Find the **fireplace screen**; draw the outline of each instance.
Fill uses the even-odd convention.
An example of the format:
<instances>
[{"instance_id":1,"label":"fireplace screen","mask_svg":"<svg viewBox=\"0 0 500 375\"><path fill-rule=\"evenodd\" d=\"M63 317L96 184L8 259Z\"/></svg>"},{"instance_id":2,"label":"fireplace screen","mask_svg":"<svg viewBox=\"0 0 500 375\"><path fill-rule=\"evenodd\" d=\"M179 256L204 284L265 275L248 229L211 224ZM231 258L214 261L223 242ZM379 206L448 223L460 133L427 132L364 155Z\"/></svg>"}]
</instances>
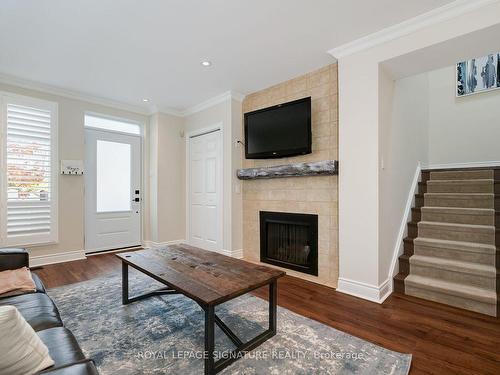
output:
<instances>
[{"instance_id":1,"label":"fireplace screen","mask_svg":"<svg viewBox=\"0 0 500 375\"><path fill-rule=\"evenodd\" d=\"M317 215L270 212L260 211L261 261L310 274L317 275L318 261L318 219Z\"/></svg>"}]
</instances>

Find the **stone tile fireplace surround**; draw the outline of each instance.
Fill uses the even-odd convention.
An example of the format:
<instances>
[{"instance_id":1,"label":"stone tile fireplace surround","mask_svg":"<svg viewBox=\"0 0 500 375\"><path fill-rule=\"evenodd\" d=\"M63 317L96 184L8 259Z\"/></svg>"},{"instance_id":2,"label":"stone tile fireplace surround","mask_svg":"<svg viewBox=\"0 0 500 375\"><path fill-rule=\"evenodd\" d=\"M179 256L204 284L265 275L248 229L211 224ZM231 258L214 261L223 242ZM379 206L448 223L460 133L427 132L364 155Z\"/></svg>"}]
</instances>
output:
<instances>
[{"instance_id":1,"label":"stone tile fireplace surround","mask_svg":"<svg viewBox=\"0 0 500 375\"><path fill-rule=\"evenodd\" d=\"M293 177L242 181L243 187L243 259L258 263L260 262L260 211L268 211L318 215L318 276L284 268L287 274L332 287L337 287L338 273L338 181L337 176L311 176L307 177ZM312 100L312 154L279 159L246 160L243 155L243 168L253 168L304 162L312 162L338 159L338 143L337 64L333 64L312 72L249 95L243 101L243 113L310 96Z\"/></svg>"}]
</instances>

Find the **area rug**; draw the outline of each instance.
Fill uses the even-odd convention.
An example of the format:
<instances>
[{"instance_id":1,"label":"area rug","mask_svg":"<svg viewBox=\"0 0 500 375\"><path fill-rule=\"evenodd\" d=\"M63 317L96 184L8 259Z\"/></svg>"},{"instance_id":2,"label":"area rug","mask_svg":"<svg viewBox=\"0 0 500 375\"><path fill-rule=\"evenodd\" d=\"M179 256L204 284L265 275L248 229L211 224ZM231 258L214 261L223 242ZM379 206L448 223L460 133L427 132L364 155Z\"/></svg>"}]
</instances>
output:
<instances>
[{"instance_id":1,"label":"area rug","mask_svg":"<svg viewBox=\"0 0 500 375\"><path fill-rule=\"evenodd\" d=\"M140 374L203 374L204 326L204 312L196 303L181 295L157 296L125 306L121 305L121 275L115 274L109 276L48 290L48 294L55 300L65 324L76 336L85 354L94 360L101 374L135 375ZM278 374L282 375L295 374L303 375L322 374L385 374L404 375L408 373L411 361L411 355L394 352L337 330L279 307L278 312L278 334L225 369L220 373L244 375ZM267 329L268 309L267 301L250 295L245 295L217 307L216 313L244 342ZM130 274L130 295L161 287L157 282L131 269ZM216 326L216 355L223 356L233 348L231 341Z\"/></svg>"}]
</instances>

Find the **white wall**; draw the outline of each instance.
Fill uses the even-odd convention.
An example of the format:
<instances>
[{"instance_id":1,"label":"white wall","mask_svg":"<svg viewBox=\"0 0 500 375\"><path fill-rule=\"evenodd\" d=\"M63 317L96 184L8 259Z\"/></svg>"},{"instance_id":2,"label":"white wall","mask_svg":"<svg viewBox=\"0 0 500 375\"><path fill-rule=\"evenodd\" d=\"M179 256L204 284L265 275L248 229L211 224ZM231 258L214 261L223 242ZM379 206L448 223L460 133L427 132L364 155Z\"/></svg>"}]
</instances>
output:
<instances>
[{"instance_id":1,"label":"white wall","mask_svg":"<svg viewBox=\"0 0 500 375\"><path fill-rule=\"evenodd\" d=\"M494 162L500 163L500 148L498 144L500 137L500 90L482 93L459 98L455 97L455 69L453 65L445 68L429 72L429 165L437 165L455 163Z\"/></svg>"},{"instance_id":2,"label":"white wall","mask_svg":"<svg viewBox=\"0 0 500 375\"><path fill-rule=\"evenodd\" d=\"M186 189L185 180L185 142L181 134L183 130L183 118L168 114L156 113L151 118L148 138L149 146L149 158L150 162L149 175L149 189L150 193L149 206L149 228L146 232L146 241L151 241L155 243L161 243L185 240L185 193Z\"/></svg>"},{"instance_id":3,"label":"white wall","mask_svg":"<svg viewBox=\"0 0 500 375\"><path fill-rule=\"evenodd\" d=\"M379 217L380 225L379 252L380 256L379 275L389 275L391 262L394 252L402 253L400 230L406 230L407 216L407 201L413 197L412 185L419 164L427 164L428 156L429 89L429 81L427 73L401 79L394 82L388 78L385 74L381 73L385 79L389 79L383 86L390 89L380 96L387 111L381 118L391 121L381 120L380 127L383 134L380 138L380 190L379 194L380 204Z\"/></svg>"},{"instance_id":4,"label":"white wall","mask_svg":"<svg viewBox=\"0 0 500 375\"><path fill-rule=\"evenodd\" d=\"M185 149L186 141L183 133L220 123L223 127L224 169L224 230L223 249L236 256L241 255L242 237L242 210L241 193L238 188L240 183L236 177L236 169L241 167L241 147L235 145L236 139L241 139L242 120L241 102L229 96L225 101L185 117L176 116L163 113L156 113L150 116L35 90L0 83L0 91L4 91L38 98L58 103L59 145L59 158L83 160L85 156L84 137L84 116L86 111L133 120L144 124L144 161L143 165L144 187L143 240L147 243L161 243L186 240L186 206ZM66 258L58 257L59 262L67 260L77 251L81 257L84 250L85 217L84 176L59 176L59 240L56 244L28 247L32 256L48 256L70 253ZM45 258L38 263L56 260L52 258Z\"/></svg>"},{"instance_id":5,"label":"white wall","mask_svg":"<svg viewBox=\"0 0 500 375\"><path fill-rule=\"evenodd\" d=\"M46 93L38 91L0 83L0 91L4 91L55 102L58 104L58 127L59 159L67 159L84 160L85 153L84 140L84 116L87 111L134 120L146 125L149 121L148 117L143 115L83 101ZM50 254L58 254L84 250L84 214L85 210L84 191L84 176L59 176L58 181L59 238L58 243L49 245L32 247L28 248L31 256L44 256Z\"/></svg>"},{"instance_id":6,"label":"white wall","mask_svg":"<svg viewBox=\"0 0 500 375\"><path fill-rule=\"evenodd\" d=\"M384 109L379 107L383 98L379 96L391 88L381 87L389 84L387 79L379 77L379 66L385 61L445 42L450 44L448 51L462 49L459 37L500 23L500 3L496 2L479 9L473 10L466 13L443 18L437 23L425 23L419 28L409 28L397 38L385 41L366 49L339 57L339 179L339 290L374 300L383 299L381 286L392 276L380 271L387 269L393 258L380 249L379 235L382 236L381 223L386 219L380 215L379 190L384 188L384 179L381 175L379 159L381 152L379 139L387 137L387 130L381 123L388 120L388 110L380 116ZM451 65L456 61L453 56L446 63Z\"/></svg>"}]
</instances>

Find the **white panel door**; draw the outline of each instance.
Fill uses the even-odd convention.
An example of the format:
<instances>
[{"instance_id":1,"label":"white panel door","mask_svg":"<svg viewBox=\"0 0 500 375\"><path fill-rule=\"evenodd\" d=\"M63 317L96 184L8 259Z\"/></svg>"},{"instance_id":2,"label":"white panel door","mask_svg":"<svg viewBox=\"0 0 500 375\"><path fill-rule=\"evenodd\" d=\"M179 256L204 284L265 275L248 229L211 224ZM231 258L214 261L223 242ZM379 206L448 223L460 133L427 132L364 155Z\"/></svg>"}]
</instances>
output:
<instances>
[{"instance_id":1,"label":"white panel door","mask_svg":"<svg viewBox=\"0 0 500 375\"><path fill-rule=\"evenodd\" d=\"M188 222L189 236L188 240L191 245L214 251L219 251L222 247L222 209L220 199L222 191L221 179L222 175L221 138L221 132L218 130L206 134L190 137L189 140L189 216Z\"/></svg>"},{"instance_id":2,"label":"white panel door","mask_svg":"<svg viewBox=\"0 0 500 375\"><path fill-rule=\"evenodd\" d=\"M85 173L85 204L86 208L85 227L85 250L88 252L121 248L141 245L141 138L138 136L121 134L93 129L85 129L86 150Z\"/></svg>"}]
</instances>

